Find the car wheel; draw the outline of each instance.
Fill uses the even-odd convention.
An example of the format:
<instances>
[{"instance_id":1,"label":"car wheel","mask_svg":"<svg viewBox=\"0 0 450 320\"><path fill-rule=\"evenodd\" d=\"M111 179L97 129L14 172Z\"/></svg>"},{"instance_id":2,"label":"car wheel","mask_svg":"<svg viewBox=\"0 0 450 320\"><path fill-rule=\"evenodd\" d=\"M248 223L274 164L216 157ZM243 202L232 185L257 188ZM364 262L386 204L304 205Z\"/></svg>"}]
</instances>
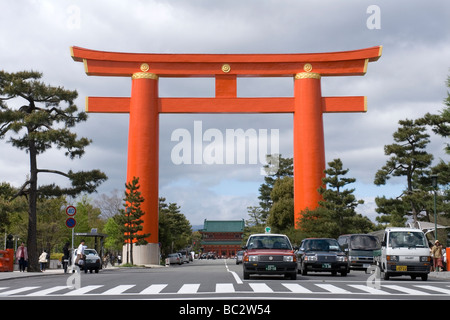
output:
<instances>
[{"instance_id":1,"label":"car wheel","mask_svg":"<svg viewBox=\"0 0 450 320\"><path fill-rule=\"evenodd\" d=\"M347 271L343 271L342 273L341 271L341 275L342 277L347 276Z\"/></svg>"},{"instance_id":2,"label":"car wheel","mask_svg":"<svg viewBox=\"0 0 450 320\"><path fill-rule=\"evenodd\" d=\"M425 275L421 275L422 282L423 281L427 281L428 277L428 274L423 274Z\"/></svg>"},{"instance_id":3,"label":"car wheel","mask_svg":"<svg viewBox=\"0 0 450 320\"><path fill-rule=\"evenodd\" d=\"M250 276L250 273L244 271L243 274L244 281L245 280L249 280Z\"/></svg>"},{"instance_id":4,"label":"car wheel","mask_svg":"<svg viewBox=\"0 0 450 320\"><path fill-rule=\"evenodd\" d=\"M287 274L285 275L288 276L289 276L291 280L296 280L297 278L297 272L293 272L295 273Z\"/></svg>"},{"instance_id":5,"label":"car wheel","mask_svg":"<svg viewBox=\"0 0 450 320\"><path fill-rule=\"evenodd\" d=\"M99 273L99 269L97 269L99 268L95 269L95 273Z\"/></svg>"}]
</instances>

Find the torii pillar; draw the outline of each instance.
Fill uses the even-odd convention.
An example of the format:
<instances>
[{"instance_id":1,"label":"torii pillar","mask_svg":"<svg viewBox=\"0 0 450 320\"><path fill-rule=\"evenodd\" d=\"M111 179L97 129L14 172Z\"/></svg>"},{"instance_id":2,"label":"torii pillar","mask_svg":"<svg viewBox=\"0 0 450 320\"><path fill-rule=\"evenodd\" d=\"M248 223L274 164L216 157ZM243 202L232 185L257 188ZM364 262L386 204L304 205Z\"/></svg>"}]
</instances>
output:
<instances>
[{"instance_id":1,"label":"torii pillar","mask_svg":"<svg viewBox=\"0 0 450 320\"><path fill-rule=\"evenodd\" d=\"M148 245L134 247L134 261L138 264L159 264L158 229L159 121L159 113L293 113L294 141L294 216L296 222L302 215L302 211L317 208L320 197L318 189L322 184L325 167L324 135L322 117L323 113L347 112L365 112L367 109L365 96L343 97L321 97L321 76L361 76L365 74L369 62L377 61L381 55L382 46L342 52L297 54L146 54L97 51L71 46L71 54L73 59L84 63L86 74L94 76L113 76L132 77L131 97L86 97L86 108L87 112L118 113L130 113L129 126L127 181L139 176L140 189L145 200L142 206L144 215L143 233L152 233L147 239ZM214 98L159 98L158 93L158 81L159 77L214 77L216 93ZM293 97L250 98L237 98L237 77L292 77L295 83Z\"/></svg>"}]
</instances>

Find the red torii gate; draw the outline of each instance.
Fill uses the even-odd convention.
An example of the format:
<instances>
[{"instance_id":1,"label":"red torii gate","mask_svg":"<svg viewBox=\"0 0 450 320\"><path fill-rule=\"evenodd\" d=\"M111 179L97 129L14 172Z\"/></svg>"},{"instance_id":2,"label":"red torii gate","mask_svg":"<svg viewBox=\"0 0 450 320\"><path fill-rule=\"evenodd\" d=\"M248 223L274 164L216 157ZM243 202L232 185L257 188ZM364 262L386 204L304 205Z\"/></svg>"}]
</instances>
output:
<instances>
[{"instance_id":1,"label":"red torii gate","mask_svg":"<svg viewBox=\"0 0 450 320\"><path fill-rule=\"evenodd\" d=\"M83 62L86 74L92 76L107 76L132 77L131 97L86 97L86 111L102 113L129 113L128 161L127 166L127 182L135 176L140 178L140 189L145 200L142 206L145 213L143 228L143 233L152 233L148 239L149 245L137 247L135 261L139 264L159 263L158 236L159 117L159 113L293 113L294 143L294 204L295 222L300 217L303 210L316 208L320 199L317 189L321 186L325 167L324 139L322 114L340 112L366 112L366 96L342 97L322 97L320 80L322 76L346 76L365 75L369 62L377 61L381 57L382 45L359 50L325 53L297 54L150 54L110 52L91 50L78 47L71 47L72 58L76 61ZM215 77L215 98L159 98L158 93L158 77ZM292 77L294 81L294 96L290 97L237 98L237 77Z\"/></svg>"}]
</instances>

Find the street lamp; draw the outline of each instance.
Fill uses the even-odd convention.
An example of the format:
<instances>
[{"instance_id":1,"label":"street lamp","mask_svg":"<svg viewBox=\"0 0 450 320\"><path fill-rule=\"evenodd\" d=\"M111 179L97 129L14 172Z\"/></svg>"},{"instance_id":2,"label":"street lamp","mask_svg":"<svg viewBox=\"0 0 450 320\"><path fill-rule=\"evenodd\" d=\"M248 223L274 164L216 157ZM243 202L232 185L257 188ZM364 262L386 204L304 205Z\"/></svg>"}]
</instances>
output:
<instances>
[{"instance_id":1,"label":"street lamp","mask_svg":"<svg viewBox=\"0 0 450 320\"><path fill-rule=\"evenodd\" d=\"M436 194L438 186L437 180L438 176L437 174L433 174L435 175L431 175L432 182L432 186L434 189L434 211L435 229L435 240L437 240L437 219L436 202Z\"/></svg>"}]
</instances>

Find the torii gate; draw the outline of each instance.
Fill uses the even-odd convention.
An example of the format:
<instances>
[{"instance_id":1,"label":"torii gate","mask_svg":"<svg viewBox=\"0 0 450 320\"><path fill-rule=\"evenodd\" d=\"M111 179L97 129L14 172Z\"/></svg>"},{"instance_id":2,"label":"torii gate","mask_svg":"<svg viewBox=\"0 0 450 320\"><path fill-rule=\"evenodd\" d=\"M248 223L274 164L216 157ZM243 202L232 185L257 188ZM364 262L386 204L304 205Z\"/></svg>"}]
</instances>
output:
<instances>
[{"instance_id":1,"label":"torii gate","mask_svg":"<svg viewBox=\"0 0 450 320\"><path fill-rule=\"evenodd\" d=\"M320 199L318 189L322 184L325 166L324 138L322 114L340 112L366 112L366 96L340 97L321 97L321 76L345 76L364 75L367 70L368 62L378 61L382 52L382 45L359 50L340 52L301 54L150 54L110 52L91 50L78 47L71 47L71 56L76 61L83 62L86 74L92 76L109 76L132 77L131 97L86 97L86 111L102 113L129 113L128 161L127 166L127 182L135 176L140 178L140 190L145 200L142 207L145 214L143 226L143 233L151 233L147 246L136 247L135 251L136 257L134 261L139 264L154 264L159 262L158 235L159 116L160 113L293 113L294 147L294 206L295 222L300 217L303 210L316 208ZM158 81L159 77L215 77L215 98L159 98L158 93ZM294 81L294 97L237 98L237 77L292 77Z\"/></svg>"}]
</instances>

